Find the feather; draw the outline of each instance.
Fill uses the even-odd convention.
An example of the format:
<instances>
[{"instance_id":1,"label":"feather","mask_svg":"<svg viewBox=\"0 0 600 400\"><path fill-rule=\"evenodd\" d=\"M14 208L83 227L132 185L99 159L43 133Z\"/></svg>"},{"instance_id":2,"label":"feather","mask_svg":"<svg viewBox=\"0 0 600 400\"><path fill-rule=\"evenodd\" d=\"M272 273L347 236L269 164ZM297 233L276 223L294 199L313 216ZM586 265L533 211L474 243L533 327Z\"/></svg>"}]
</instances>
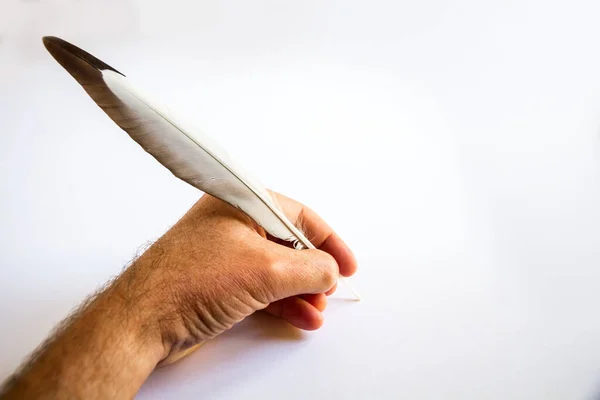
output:
<instances>
[{"instance_id":1,"label":"feather","mask_svg":"<svg viewBox=\"0 0 600 400\"><path fill-rule=\"evenodd\" d=\"M49 52L81 85L88 94L107 115L147 152L177 177L202 191L220 199L244 212L273 237L292 243L296 249L315 248L302 232L289 220L263 185L235 162L223 149L208 136L178 116L165 106L156 101L148 94L133 86L123 74L85 51L57 37L43 37L43 43ZM358 300L360 297L351 288Z\"/></svg>"}]
</instances>

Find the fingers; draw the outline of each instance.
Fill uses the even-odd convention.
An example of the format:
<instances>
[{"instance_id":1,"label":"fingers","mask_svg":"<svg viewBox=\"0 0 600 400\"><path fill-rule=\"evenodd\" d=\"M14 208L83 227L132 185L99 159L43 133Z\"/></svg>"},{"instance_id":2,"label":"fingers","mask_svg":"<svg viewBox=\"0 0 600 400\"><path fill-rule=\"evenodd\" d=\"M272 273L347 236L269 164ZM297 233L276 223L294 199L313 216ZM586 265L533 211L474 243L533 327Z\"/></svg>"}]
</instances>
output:
<instances>
[{"instance_id":1,"label":"fingers","mask_svg":"<svg viewBox=\"0 0 600 400\"><path fill-rule=\"evenodd\" d=\"M295 297L283 299L270 304L264 311L279 318L284 319L293 325L300 329L307 330L315 330L321 327L323 323L323 317L322 313L325 309L327 304L327 298L323 293L315 294L302 295Z\"/></svg>"},{"instance_id":2,"label":"fingers","mask_svg":"<svg viewBox=\"0 0 600 400\"><path fill-rule=\"evenodd\" d=\"M357 269L357 263L354 255L350 249L336 233L332 232L323 243L319 246L317 248L332 255L339 265L339 271L342 276L348 277L353 275Z\"/></svg>"},{"instance_id":3,"label":"fingers","mask_svg":"<svg viewBox=\"0 0 600 400\"><path fill-rule=\"evenodd\" d=\"M322 312L324 311L327 305L327 299L326 295L322 293L317 293L319 294L310 294L300 295L299 297L303 299L309 303L319 311Z\"/></svg>"},{"instance_id":4,"label":"fingers","mask_svg":"<svg viewBox=\"0 0 600 400\"><path fill-rule=\"evenodd\" d=\"M273 294L276 300L298 295L324 293L331 289L335 284L338 278L338 265L335 259L331 255L319 250L308 250L298 251L269 242L272 254L276 254L274 265L271 270L273 275Z\"/></svg>"},{"instance_id":5,"label":"fingers","mask_svg":"<svg viewBox=\"0 0 600 400\"><path fill-rule=\"evenodd\" d=\"M336 291L337 287L337 282L333 287L326 292L325 293L326 296L330 296L331 295Z\"/></svg>"},{"instance_id":6,"label":"fingers","mask_svg":"<svg viewBox=\"0 0 600 400\"><path fill-rule=\"evenodd\" d=\"M300 297L291 297L272 303L264 310L274 316L284 319L293 325L300 329L307 330L315 330L321 327L323 323L323 316L319 309L304 298ZM314 298L310 300L315 300Z\"/></svg>"},{"instance_id":7,"label":"fingers","mask_svg":"<svg viewBox=\"0 0 600 400\"><path fill-rule=\"evenodd\" d=\"M287 216L295 225L303 228L304 232L310 241L319 249L330 254L335 259L339 266L339 270L340 274L347 277L352 275L356 272L357 264L355 257L350 249L325 221L312 210L302 204L275 192L271 192Z\"/></svg>"}]
</instances>

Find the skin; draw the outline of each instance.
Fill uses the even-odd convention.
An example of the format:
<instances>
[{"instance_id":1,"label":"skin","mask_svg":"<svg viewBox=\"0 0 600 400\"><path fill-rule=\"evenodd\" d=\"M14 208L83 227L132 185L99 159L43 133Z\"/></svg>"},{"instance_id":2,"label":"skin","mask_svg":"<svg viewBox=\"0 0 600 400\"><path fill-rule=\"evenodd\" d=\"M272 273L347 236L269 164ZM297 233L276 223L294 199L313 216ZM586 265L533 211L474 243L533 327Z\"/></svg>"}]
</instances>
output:
<instances>
[{"instance_id":1,"label":"skin","mask_svg":"<svg viewBox=\"0 0 600 400\"><path fill-rule=\"evenodd\" d=\"M13 376L8 379L0 390L0 399L133 398L153 370L158 366L173 362L190 353L205 341L218 335L260 309L304 330L317 330L323 323L323 314L327 301L326 296L334 292L338 275L351 276L357 270L356 260L348 247L316 213L299 203L274 193L288 218L302 228L307 236L319 250L294 250L285 244L268 237L263 230L241 212L213 197L205 195L179 221L118 277L97 294L91 297L70 317L66 319Z\"/></svg>"}]
</instances>

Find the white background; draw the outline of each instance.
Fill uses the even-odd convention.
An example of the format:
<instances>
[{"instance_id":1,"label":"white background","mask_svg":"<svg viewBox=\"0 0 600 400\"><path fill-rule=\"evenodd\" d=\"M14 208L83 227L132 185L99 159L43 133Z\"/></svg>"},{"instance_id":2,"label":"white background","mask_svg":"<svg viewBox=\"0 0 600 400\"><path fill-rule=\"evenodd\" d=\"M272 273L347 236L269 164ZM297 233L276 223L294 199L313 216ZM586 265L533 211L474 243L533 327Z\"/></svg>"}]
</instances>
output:
<instances>
[{"instance_id":1,"label":"white background","mask_svg":"<svg viewBox=\"0 0 600 400\"><path fill-rule=\"evenodd\" d=\"M172 177L99 110L78 85L48 54L40 42L43 35L57 35L93 53L196 123L216 139L270 187L307 203L331 223L355 250L361 268L352 282L365 298L362 303L349 302L343 288L330 301L323 329L307 334L264 316L250 318L179 364L153 373L138 398L285 399L587 399L600 394L600 11L598 1L507 0L335 1L100 1L0 0L0 379L4 379L72 308L110 277L118 273L144 244L157 238L195 202L201 193Z\"/></svg>"}]
</instances>

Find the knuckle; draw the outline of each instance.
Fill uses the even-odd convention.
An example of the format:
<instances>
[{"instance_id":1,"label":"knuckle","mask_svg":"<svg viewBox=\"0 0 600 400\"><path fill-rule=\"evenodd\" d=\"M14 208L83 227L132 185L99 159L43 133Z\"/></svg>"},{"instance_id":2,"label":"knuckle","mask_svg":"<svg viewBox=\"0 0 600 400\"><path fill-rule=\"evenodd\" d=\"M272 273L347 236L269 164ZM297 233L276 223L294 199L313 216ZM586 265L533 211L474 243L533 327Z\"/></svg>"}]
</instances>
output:
<instances>
[{"instance_id":1,"label":"knuckle","mask_svg":"<svg viewBox=\"0 0 600 400\"><path fill-rule=\"evenodd\" d=\"M329 288L333 287L333 285L337 282L339 271L337 263L333 257L329 254L325 252L324 258L322 264L323 266L322 271L322 275L323 285Z\"/></svg>"},{"instance_id":2,"label":"knuckle","mask_svg":"<svg viewBox=\"0 0 600 400\"><path fill-rule=\"evenodd\" d=\"M267 278L273 278L281 275L285 267L284 262L281 257L278 257L277 255L270 252L266 252L261 255L262 260L261 264L264 266L263 270Z\"/></svg>"},{"instance_id":3,"label":"knuckle","mask_svg":"<svg viewBox=\"0 0 600 400\"><path fill-rule=\"evenodd\" d=\"M283 266L281 259L274 255L267 252L260 252L255 255L255 260L254 265L258 268L254 268L254 279L256 284L256 288L261 290L262 294L261 299L268 302L277 290L278 286L279 278L282 274Z\"/></svg>"}]
</instances>

